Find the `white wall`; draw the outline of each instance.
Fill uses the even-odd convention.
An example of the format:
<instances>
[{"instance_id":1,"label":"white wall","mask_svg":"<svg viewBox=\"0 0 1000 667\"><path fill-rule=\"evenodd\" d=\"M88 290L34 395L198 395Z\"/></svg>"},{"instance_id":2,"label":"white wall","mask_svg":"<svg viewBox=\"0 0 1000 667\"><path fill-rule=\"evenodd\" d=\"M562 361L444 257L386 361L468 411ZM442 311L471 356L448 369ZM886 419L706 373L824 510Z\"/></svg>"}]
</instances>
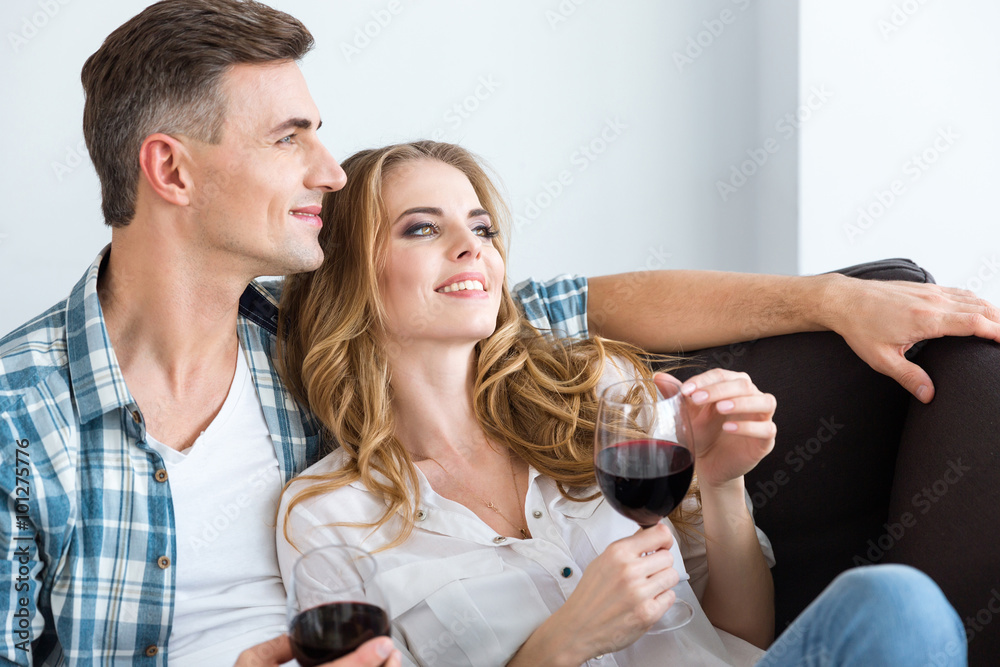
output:
<instances>
[{"instance_id":1,"label":"white wall","mask_svg":"<svg viewBox=\"0 0 1000 667\"><path fill-rule=\"evenodd\" d=\"M1000 43L993 34L1000 6L987 0L845 0L835 3L816 0L631 0L509 0L505 2L382 0L324 3L307 0L274 0L273 4L301 18L315 34L318 46L302 66L326 121L322 137L339 157L364 147L428 136L462 143L487 158L502 176L518 221L509 267L512 278L569 271L592 275L645 268L712 268L806 274L886 256L909 256L930 268L940 282L968 287L1000 302L1000 226L994 224L1000 94L992 81L1000 67ZM82 149L80 67L109 32L149 3L145 0L6 0L0 7L0 122L8 132L0 162L0 194L7 205L0 219L0 332L6 331L64 297L110 234L100 220L99 185ZM345 52L364 29L376 34L356 53ZM888 202L895 180L898 193L879 217L879 197ZM925 152L936 161L923 169L913 160ZM591 143L598 154L591 160L580 150ZM859 221L858 207L873 211Z\"/></svg>"},{"instance_id":2,"label":"white wall","mask_svg":"<svg viewBox=\"0 0 1000 667\"><path fill-rule=\"evenodd\" d=\"M644 268L722 268L795 272L795 138L785 144L764 169L724 202L715 184L762 142L777 117L796 106L795 0L687 0L683 2L582 0L435 1L399 0L396 15L389 0L338 2L273 0L272 4L302 19L317 38L317 47L302 66L325 120L322 136L335 155L345 156L360 148L427 136L460 142L488 159L501 175L520 219L511 254L511 277L546 277L565 271L591 275ZM7 206L0 220L0 282L3 286L0 332L8 330L62 298L110 236L100 218L98 181L82 150L80 67L110 31L149 4L144 0L5 0L0 9L0 121L8 132L0 168L0 191ZM357 54L344 51L366 27L375 35ZM761 242L760 228L775 232L781 242ZM392 18L383 28L372 23L374 14ZM689 48L691 62L674 61ZM580 150L592 143L593 160Z\"/></svg>"},{"instance_id":3,"label":"white wall","mask_svg":"<svg viewBox=\"0 0 1000 667\"><path fill-rule=\"evenodd\" d=\"M1000 227L997 223L1000 93L995 79L1000 71L999 4L982 0L891 0L840 0L836 3L804 0L801 9L801 96L814 86L826 87L833 97L802 129L800 164L800 271L815 272L886 256L907 256L927 266L939 283L964 286L995 302L1000 301Z\"/></svg>"}]
</instances>

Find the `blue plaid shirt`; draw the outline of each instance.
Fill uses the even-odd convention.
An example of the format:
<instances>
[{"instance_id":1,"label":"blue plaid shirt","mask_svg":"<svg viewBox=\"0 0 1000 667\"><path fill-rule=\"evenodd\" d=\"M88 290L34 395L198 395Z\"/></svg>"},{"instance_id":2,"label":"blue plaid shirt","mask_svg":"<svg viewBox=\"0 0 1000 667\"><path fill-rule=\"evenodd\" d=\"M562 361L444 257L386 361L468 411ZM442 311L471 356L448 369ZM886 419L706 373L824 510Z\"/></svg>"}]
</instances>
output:
<instances>
[{"instance_id":1,"label":"blue plaid shirt","mask_svg":"<svg viewBox=\"0 0 1000 667\"><path fill-rule=\"evenodd\" d=\"M0 605L4 619L0 651L0 664L34 665L87 664L133 664L166 665L174 602L176 539L171 496L162 459L147 443L143 416L124 380L109 339L97 293L98 274L109 249L105 247L67 299L0 340L0 491L7 499L7 510L0 518ZM241 296L237 328L285 481L318 459L319 426L283 386L272 363L280 283L253 282ZM546 283L526 281L513 288L529 320L540 329L549 329L561 336L587 336L585 278L561 276Z\"/></svg>"}]
</instances>

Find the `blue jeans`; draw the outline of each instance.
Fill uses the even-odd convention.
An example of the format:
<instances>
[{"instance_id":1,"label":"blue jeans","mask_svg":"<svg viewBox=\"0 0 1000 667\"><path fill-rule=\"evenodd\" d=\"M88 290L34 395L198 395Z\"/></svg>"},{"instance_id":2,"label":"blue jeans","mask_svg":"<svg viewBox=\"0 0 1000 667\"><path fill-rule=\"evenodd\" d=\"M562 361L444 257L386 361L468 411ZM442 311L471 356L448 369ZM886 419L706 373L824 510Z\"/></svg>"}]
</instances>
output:
<instances>
[{"instance_id":1,"label":"blue jeans","mask_svg":"<svg viewBox=\"0 0 1000 667\"><path fill-rule=\"evenodd\" d=\"M876 565L852 569L838 576L796 619L774 643L756 667L902 666L909 667L967 665L967 646L964 628L957 614L936 584L919 570L904 565Z\"/></svg>"}]
</instances>

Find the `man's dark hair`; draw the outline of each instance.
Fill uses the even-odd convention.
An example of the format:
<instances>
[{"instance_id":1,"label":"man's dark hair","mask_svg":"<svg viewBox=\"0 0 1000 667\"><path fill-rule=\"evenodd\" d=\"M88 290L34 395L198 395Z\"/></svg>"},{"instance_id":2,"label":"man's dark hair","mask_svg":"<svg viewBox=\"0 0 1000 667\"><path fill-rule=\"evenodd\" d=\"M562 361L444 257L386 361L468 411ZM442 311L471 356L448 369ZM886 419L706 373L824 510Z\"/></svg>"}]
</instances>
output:
<instances>
[{"instance_id":1,"label":"man's dark hair","mask_svg":"<svg viewBox=\"0 0 1000 667\"><path fill-rule=\"evenodd\" d=\"M302 23L289 15L252 0L164 0L150 6L110 34L99 49L85 63L81 76L86 98L83 123L86 145L102 185L102 206L106 225L125 226L134 218L139 175L139 150L146 137L157 132L186 135L201 141L219 143L228 102L221 90L221 77L234 65L300 60L314 44L312 36Z\"/></svg>"}]
</instances>

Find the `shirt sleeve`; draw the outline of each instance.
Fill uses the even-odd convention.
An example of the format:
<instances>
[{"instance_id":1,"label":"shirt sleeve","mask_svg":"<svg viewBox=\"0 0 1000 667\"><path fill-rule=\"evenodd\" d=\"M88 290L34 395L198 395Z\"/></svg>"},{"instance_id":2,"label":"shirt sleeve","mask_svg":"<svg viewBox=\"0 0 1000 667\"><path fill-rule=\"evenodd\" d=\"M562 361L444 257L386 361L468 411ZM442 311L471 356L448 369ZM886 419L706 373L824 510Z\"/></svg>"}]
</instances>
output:
<instances>
[{"instance_id":1,"label":"shirt sleeve","mask_svg":"<svg viewBox=\"0 0 1000 667\"><path fill-rule=\"evenodd\" d=\"M512 294L521 307L526 318L536 329L560 338L585 338L589 336L587 320L587 292L588 286L586 277L565 274L544 282L539 282L529 278L514 286Z\"/></svg>"}]
</instances>

